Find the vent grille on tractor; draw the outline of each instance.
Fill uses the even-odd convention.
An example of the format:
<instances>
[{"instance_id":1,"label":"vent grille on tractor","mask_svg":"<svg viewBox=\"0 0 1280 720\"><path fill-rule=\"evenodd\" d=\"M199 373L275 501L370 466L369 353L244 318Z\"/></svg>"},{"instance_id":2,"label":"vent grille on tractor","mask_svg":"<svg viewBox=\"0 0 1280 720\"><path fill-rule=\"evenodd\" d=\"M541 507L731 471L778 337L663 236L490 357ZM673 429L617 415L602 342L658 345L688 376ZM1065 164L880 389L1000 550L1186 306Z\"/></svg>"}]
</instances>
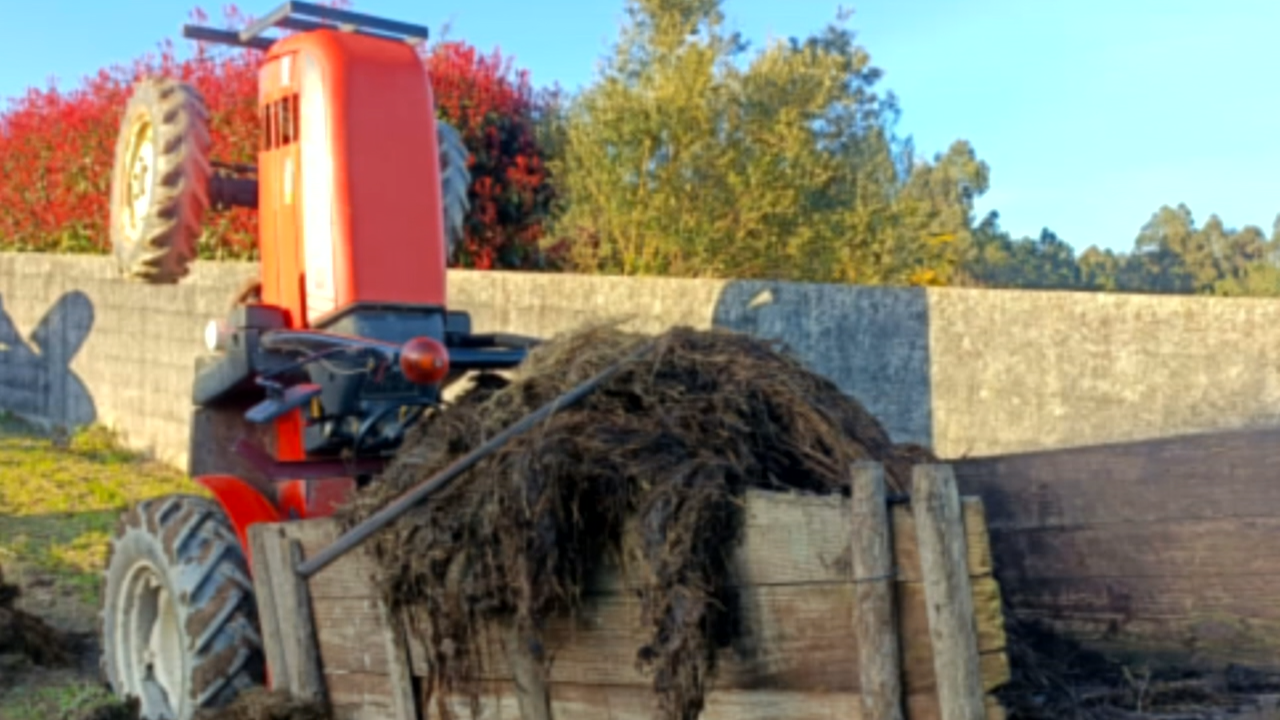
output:
<instances>
[{"instance_id":1,"label":"vent grille on tractor","mask_svg":"<svg viewBox=\"0 0 1280 720\"><path fill-rule=\"evenodd\" d=\"M262 149L269 151L293 144L298 141L300 132L299 105L299 95L295 93L264 104L261 109Z\"/></svg>"}]
</instances>

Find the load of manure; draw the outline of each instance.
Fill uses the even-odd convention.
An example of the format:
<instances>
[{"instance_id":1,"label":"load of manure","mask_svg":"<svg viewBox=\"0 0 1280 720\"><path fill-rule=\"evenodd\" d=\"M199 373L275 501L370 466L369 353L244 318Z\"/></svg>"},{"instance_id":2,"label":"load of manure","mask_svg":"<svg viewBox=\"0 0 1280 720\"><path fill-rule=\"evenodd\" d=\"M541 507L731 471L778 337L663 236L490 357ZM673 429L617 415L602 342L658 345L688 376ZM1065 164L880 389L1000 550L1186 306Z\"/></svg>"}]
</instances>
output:
<instances>
[{"instance_id":1,"label":"load of manure","mask_svg":"<svg viewBox=\"0 0 1280 720\"><path fill-rule=\"evenodd\" d=\"M423 639L431 669L424 690L447 718L445 695L459 693L475 699L481 630L497 620L515 627L547 672L539 634L548 618L576 610L586 580L608 560L637 582L646 643L635 649L638 667L652 679L659 718L697 718L715 671L717 650L733 639L734 608L728 564L742 528L742 495L747 488L848 495L848 466L859 459L884 462L890 493L907 488L912 463L933 461L923 448L894 445L883 427L860 403L805 367L778 343L728 332L675 329L655 338L595 326L539 345L508 384L488 382L444 411L428 415L409 434L395 460L336 516L348 528L525 416L648 343L657 343L578 404L561 410L485 459L448 489L417 507L368 541L378 565L381 590L392 610L404 612Z\"/></svg>"}]
</instances>

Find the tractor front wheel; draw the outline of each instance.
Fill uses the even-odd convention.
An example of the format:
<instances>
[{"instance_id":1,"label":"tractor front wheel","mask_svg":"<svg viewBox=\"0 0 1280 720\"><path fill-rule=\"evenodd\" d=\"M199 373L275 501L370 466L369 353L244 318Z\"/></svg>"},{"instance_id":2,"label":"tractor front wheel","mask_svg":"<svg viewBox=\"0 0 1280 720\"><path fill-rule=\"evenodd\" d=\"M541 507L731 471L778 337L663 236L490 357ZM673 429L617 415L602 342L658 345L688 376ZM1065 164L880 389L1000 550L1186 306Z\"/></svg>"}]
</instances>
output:
<instances>
[{"instance_id":1,"label":"tractor front wheel","mask_svg":"<svg viewBox=\"0 0 1280 720\"><path fill-rule=\"evenodd\" d=\"M223 707L243 691L265 684L265 665L247 564L234 532L217 504L200 496L174 495L143 501L124 515L112 540L103 586L101 622L102 670L115 695L138 698L144 720L189 720L201 709Z\"/></svg>"}]
</instances>

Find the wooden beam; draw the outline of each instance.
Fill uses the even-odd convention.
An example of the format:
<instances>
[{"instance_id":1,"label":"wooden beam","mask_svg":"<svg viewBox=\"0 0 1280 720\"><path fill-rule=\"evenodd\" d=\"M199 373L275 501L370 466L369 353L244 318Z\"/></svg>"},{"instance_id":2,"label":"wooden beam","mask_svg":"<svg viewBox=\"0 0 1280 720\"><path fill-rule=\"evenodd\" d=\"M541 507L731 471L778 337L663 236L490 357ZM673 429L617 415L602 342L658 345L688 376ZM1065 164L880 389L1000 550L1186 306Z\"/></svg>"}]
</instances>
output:
<instances>
[{"instance_id":1,"label":"wooden beam","mask_svg":"<svg viewBox=\"0 0 1280 720\"><path fill-rule=\"evenodd\" d=\"M323 700L325 691L310 598L305 581L293 570L303 559L302 549L298 541L285 537L277 525L274 533L264 533L265 549L272 565L270 580L280 623L280 646L283 652L289 691L294 697L304 701Z\"/></svg>"},{"instance_id":2,"label":"wooden beam","mask_svg":"<svg viewBox=\"0 0 1280 720\"><path fill-rule=\"evenodd\" d=\"M856 581L854 529L862 524L847 498L751 491L747 496L745 538L735 557L743 633L722 653L711 705L774 717L862 717L862 674L856 600L861 585ZM346 707L385 708L358 712L355 717L369 720L400 716L404 692L417 682L390 681L399 651L389 643L377 641L391 624L384 613L374 576L378 567L362 548L316 574L309 584L320 659L331 700ZM635 652L648 637L636 623L639 607L626 579L612 567L590 584L583 609L575 618L550 618L545 634L546 646L555 658L543 687L556 718L575 717L565 692L595 698L596 687L608 698L639 693L651 699L652 678L636 671ZM921 715L920 699L936 695L935 668L914 514L909 507L896 506L885 513L893 537L885 537L895 578L890 593L898 633L900 704L909 720L940 718L936 709ZM960 544L970 573L983 688L990 691L1008 681L1009 671L998 585L990 575L991 559L981 502L969 497L959 502L966 541ZM515 717L520 698L514 681L525 674L502 648L502 635L485 632L496 646L483 648L478 682L507 684L513 704L503 717ZM310 552L332 540L337 531L331 520L310 520L277 526ZM410 659L410 676L419 676L427 671L421 638L402 632ZM856 704L854 714L818 699L838 696ZM614 712L619 706L610 699L607 705L592 705L594 712ZM778 698L804 699L798 705L782 706ZM738 703L755 702L758 706L744 709Z\"/></svg>"},{"instance_id":3,"label":"wooden beam","mask_svg":"<svg viewBox=\"0 0 1280 720\"><path fill-rule=\"evenodd\" d=\"M699 720L863 720L858 694L839 692L794 692L767 690L734 690L714 689L708 695ZM646 688L553 684L550 689L553 700L553 711L556 720L650 720L655 717L653 690ZM479 717L508 720L519 717L519 702L510 683L495 683L481 689ZM907 716L912 720L941 720L937 698L929 692L906 696ZM456 718L472 718L468 698L454 696L449 704Z\"/></svg>"},{"instance_id":4,"label":"wooden beam","mask_svg":"<svg viewBox=\"0 0 1280 720\"><path fill-rule=\"evenodd\" d=\"M812 547L805 539L832 537L832 526L844 533L843 547L826 552L827 566L810 554L806 566L824 581L798 584L781 583L745 587L740 595L745 634L723 653L717 687L854 690L860 687L851 554L852 518L848 500L780 495L775 502L791 523L785 529L764 521L775 498L765 494L749 497L748 511L757 521L747 527L748 539L759 530L785 546ZM627 686L651 684L651 679L635 670L634 653L648 638L634 622L640 611L635 596L618 592L623 582L606 577L596 588L615 588L590 597L576 618L550 618L545 634L548 650L556 654L549 681ZM371 575L374 563L359 551L325 569L310 582L323 662L327 673L387 673L387 649L367 638L380 636L382 625ZM903 692L932 689L934 678L923 584L897 581L894 591L895 612L899 628ZM983 652L984 679L989 689L1007 681L1007 661L998 656L1006 644L997 584L987 573L972 581L980 647ZM893 508L892 521L895 562L917 558L919 553L901 554L900 545L915 547L915 522L907 508ZM331 521L307 521L283 525L285 531L311 547L327 542ZM498 647L488 649L483 678L510 679L511 671ZM976 575L991 564L986 543L977 538L969 545L969 565ZM984 531L980 503L965 502L965 528L970 535ZM427 669L420 638L411 635L407 640L417 676ZM794 548L769 552L769 567L782 568L781 557L805 558ZM918 566L896 565L898 574L919 577ZM758 569L764 566L755 552L744 557ZM762 551L766 545L758 538L749 544Z\"/></svg>"},{"instance_id":5,"label":"wooden beam","mask_svg":"<svg viewBox=\"0 0 1280 720\"><path fill-rule=\"evenodd\" d=\"M342 673L326 675L326 689L334 720L387 720L398 717L397 710L392 699L399 690L387 675L380 675L361 673Z\"/></svg>"},{"instance_id":6,"label":"wooden beam","mask_svg":"<svg viewBox=\"0 0 1280 720\"><path fill-rule=\"evenodd\" d=\"M250 564L255 600L266 661L270 677L270 689L276 690L288 687L288 673L280 627L281 623L273 588L273 582L276 571L273 565L273 552L268 550L269 536L279 537L279 530L273 525L261 523L248 527L247 538L249 546Z\"/></svg>"},{"instance_id":7,"label":"wooden beam","mask_svg":"<svg viewBox=\"0 0 1280 720\"><path fill-rule=\"evenodd\" d=\"M841 585L756 588L741 598L743 633L721 654L715 687L722 688L854 691L860 688L860 662L853 616L854 587L849 583ZM649 639L645 628L638 625L639 601L629 596L590 598L575 618L555 617L548 620L545 636L547 650L554 658L548 681L617 686L650 686L653 678L637 670L634 653ZM386 648L368 638L381 636L377 602L363 599L316 600L316 623L322 630L318 642L326 673L387 673ZM936 686L923 585L900 585L895 605L899 624L903 689L907 693L930 690ZM1003 633L982 631L978 636L982 654L984 686L990 690L1006 681ZM514 674L499 646L483 646L479 679L509 680ZM984 608L979 624L985 626L999 623L998 605L980 600L996 597L994 580L985 577L974 582L974 606ZM415 676L423 676L429 668L420 636L413 634L407 637Z\"/></svg>"},{"instance_id":8,"label":"wooden beam","mask_svg":"<svg viewBox=\"0 0 1280 720\"><path fill-rule=\"evenodd\" d=\"M698 720L860 720L864 717L859 695L846 692L757 690L733 690L716 688L706 697L706 706ZM549 691L555 720L653 720L653 693L649 688L564 684L551 684ZM329 682L335 720L387 720L393 711L387 700L393 691L387 676L358 674L334 675ZM483 683L479 690L480 718L511 720L520 717L519 699L513 683ZM909 693L904 699L907 720L942 720L935 692ZM469 697L454 695L445 700L455 719L472 717ZM988 697L988 720L1002 720L1005 712ZM434 707L424 713L423 720L438 720Z\"/></svg>"},{"instance_id":9,"label":"wooden beam","mask_svg":"<svg viewBox=\"0 0 1280 720\"><path fill-rule=\"evenodd\" d=\"M943 720L986 720L986 711L974 614L973 591L970 581L960 500L951 468L946 465L916 465L913 470L912 502L915 516L939 701Z\"/></svg>"},{"instance_id":10,"label":"wooden beam","mask_svg":"<svg viewBox=\"0 0 1280 720\"><path fill-rule=\"evenodd\" d=\"M1275 469L1280 462L1280 428L1196 434L1142 441L959 460L952 463L962 493L982 496L987 502L992 531L1096 524L1271 516L1280 515L1280 483L1274 482Z\"/></svg>"},{"instance_id":11,"label":"wooden beam","mask_svg":"<svg viewBox=\"0 0 1280 720\"><path fill-rule=\"evenodd\" d=\"M1280 537L1280 517L1249 518L1093 524L1070 527L993 531L992 536L998 543L994 550L1003 576L1021 580L1045 580L1069 578L1183 577L1216 578L1226 576L1273 577L1280 574L1280 557L1273 553L1258 552L1258 548L1273 546Z\"/></svg>"},{"instance_id":12,"label":"wooden beam","mask_svg":"<svg viewBox=\"0 0 1280 720\"><path fill-rule=\"evenodd\" d=\"M1121 660L1140 658L1154 667L1175 666L1216 670L1235 663L1265 670L1280 670L1280 590L1269 579L1280 572L1280 561L1275 553L1257 552L1280 538L1280 483L1275 483L1275 468L1280 460L1280 428L1214 432L1143 441L963 460L953 463L961 491L983 497L988 509L992 544L1005 601L1016 617L1044 622L1052 631Z\"/></svg>"},{"instance_id":13,"label":"wooden beam","mask_svg":"<svg viewBox=\"0 0 1280 720\"><path fill-rule=\"evenodd\" d=\"M545 668L539 657L535 656L531 639L523 636L519 628L514 623L503 629L502 634L508 661L513 671L514 687L522 720L552 720L551 704Z\"/></svg>"},{"instance_id":14,"label":"wooden beam","mask_svg":"<svg viewBox=\"0 0 1280 720\"><path fill-rule=\"evenodd\" d=\"M387 603L380 598L377 603L379 617L381 621L381 632L387 652L387 675L390 682L391 698L396 720L419 720L414 689L411 661L407 643L406 627L401 617L392 613Z\"/></svg>"},{"instance_id":15,"label":"wooden beam","mask_svg":"<svg viewBox=\"0 0 1280 720\"><path fill-rule=\"evenodd\" d=\"M848 498L752 490L746 493L742 542L733 554L731 571L739 584L752 586L848 583L852 570L851 547L852 521ZM376 584L371 580L377 568L366 553L354 552L339 559L308 581L312 598L376 598ZM899 582L920 582L919 561L914 518L909 507L890 507L890 523L894 530L893 561ZM991 573L991 557L981 501L975 498L962 499L969 569L974 576ZM286 533L302 542L305 552L315 552L338 536L337 526L327 518L288 523ZM604 595L624 592L630 584L610 566L585 589L588 594Z\"/></svg>"},{"instance_id":16,"label":"wooden beam","mask_svg":"<svg viewBox=\"0 0 1280 720\"><path fill-rule=\"evenodd\" d=\"M851 471L852 491L851 506L853 530L851 543L855 592L855 639L859 650L861 704L865 720L903 720L900 654L897 619L894 612L892 535L893 531L889 523L883 466L877 463L857 463Z\"/></svg>"}]
</instances>

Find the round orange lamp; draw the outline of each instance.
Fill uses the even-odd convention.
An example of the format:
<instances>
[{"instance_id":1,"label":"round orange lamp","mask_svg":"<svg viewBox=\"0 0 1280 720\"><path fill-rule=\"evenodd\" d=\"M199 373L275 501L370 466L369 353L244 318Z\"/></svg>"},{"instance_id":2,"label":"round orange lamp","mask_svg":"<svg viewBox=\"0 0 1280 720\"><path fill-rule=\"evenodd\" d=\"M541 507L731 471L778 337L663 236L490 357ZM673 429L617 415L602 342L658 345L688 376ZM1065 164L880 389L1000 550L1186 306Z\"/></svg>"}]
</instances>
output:
<instances>
[{"instance_id":1,"label":"round orange lamp","mask_svg":"<svg viewBox=\"0 0 1280 720\"><path fill-rule=\"evenodd\" d=\"M418 385L435 385L443 381L449 373L449 360L447 348L438 341L429 337L416 337L406 342L401 348L399 360L401 370L406 379Z\"/></svg>"}]
</instances>

